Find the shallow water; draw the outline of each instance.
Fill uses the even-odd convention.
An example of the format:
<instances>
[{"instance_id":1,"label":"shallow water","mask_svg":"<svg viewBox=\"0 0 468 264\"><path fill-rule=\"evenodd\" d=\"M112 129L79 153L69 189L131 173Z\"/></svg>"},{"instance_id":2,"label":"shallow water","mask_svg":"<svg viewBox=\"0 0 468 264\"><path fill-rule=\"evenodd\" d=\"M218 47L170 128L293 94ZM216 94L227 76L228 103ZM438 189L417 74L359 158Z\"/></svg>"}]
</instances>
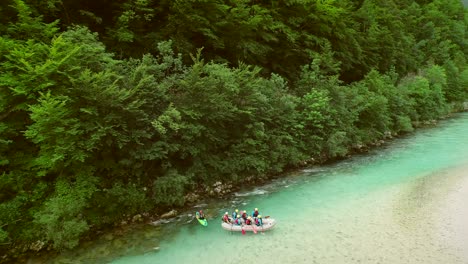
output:
<instances>
[{"instance_id":1,"label":"shallow water","mask_svg":"<svg viewBox=\"0 0 468 264\"><path fill-rule=\"evenodd\" d=\"M204 263L237 263L254 260L266 263L468 263L468 207L466 202L468 198L468 114L461 114L456 117L442 122L438 127L419 130L413 135L395 140L382 148L329 166L314 167L293 173L263 186L243 190L232 195L232 199L206 201L205 212L209 218L209 227L200 226L191 216L191 212L184 212L170 223L155 226L142 225L121 236L105 236L72 252L66 252L48 262L53 263L188 263L200 260ZM263 233L243 235L222 230L218 220L224 211L232 212L234 208L245 209L250 213L254 207L258 207L264 216L270 215L279 222L274 230Z\"/></svg>"}]
</instances>

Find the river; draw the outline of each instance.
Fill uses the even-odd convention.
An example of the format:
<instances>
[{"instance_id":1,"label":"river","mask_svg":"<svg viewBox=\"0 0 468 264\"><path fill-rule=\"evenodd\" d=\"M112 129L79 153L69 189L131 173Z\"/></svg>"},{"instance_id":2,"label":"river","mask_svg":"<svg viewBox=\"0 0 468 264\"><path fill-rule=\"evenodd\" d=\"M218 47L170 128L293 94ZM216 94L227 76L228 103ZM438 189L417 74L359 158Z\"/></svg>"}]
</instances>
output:
<instances>
[{"instance_id":1,"label":"river","mask_svg":"<svg viewBox=\"0 0 468 264\"><path fill-rule=\"evenodd\" d=\"M187 212L183 212L172 222L156 226L142 225L126 230L121 236L107 234L93 242L86 243L79 249L64 253L46 262L51 263L103 263L126 264L189 263L198 262L206 264L215 263L389 263L440 263L449 264L468 263L468 113L463 113L449 119L441 121L437 127L420 129L413 134L394 140L380 148L331 165L312 167L286 175L262 186L244 188L229 199L210 200ZM251 212L254 207L258 207L264 216L270 216L279 222L274 230L256 234L231 233L221 229L219 219L223 213L237 208ZM204 227L193 221L192 212L202 207L210 219L208 227Z\"/></svg>"}]
</instances>

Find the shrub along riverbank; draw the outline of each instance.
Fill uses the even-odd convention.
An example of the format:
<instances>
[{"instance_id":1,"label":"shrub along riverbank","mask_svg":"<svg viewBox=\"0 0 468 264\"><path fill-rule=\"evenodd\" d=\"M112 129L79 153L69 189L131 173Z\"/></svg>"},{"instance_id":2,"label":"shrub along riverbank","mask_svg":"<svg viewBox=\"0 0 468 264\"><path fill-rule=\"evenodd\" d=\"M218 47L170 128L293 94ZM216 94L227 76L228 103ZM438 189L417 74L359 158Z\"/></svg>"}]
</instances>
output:
<instances>
[{"instance_id":1,"label":"shrub along riverbank","mask_svg":"<svg viewBox=\"0 0 468 264\"><path fill-rule=\"evenodd\" d=\"M338 2L294 1L284 6L237 1L204 2L182 1L154 4L150 1L127 1L109 6L115 16L95 25L82 17L99 19L99 7L93 5L72 8L83 12L81 17L60 1L49 1L48 8L33 1L14 0L0 7L0 175L0 246L3 253L19 248L37 249L47 246L58 250L77 246L81 238L98 229L121 221L125 216L184 205L188 193L218 182L236 185L249 177L265 178L311 159L322 161L346 156L353 151L390 135L413 131L415 124L433 120L461 108L468 94L466 12L459 1L360 1ZM68 18L53 22L61 11L68 11ZM88 27L100 33L104 43ZM156 26L150 30L143 21ZM292 20L290 10L297 10ZM218 24L209 22L215 17ZM181 35L179 28L188 31Z\"/></svg>"}]
</instances>

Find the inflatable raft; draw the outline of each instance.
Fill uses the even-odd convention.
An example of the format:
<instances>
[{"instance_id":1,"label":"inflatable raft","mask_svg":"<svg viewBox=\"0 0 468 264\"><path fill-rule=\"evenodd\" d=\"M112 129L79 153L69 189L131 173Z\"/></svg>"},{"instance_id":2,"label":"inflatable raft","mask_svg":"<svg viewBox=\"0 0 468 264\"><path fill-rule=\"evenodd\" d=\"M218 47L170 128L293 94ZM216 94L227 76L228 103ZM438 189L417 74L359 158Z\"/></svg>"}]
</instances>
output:
<instances>
[{"instance_id":1,"label":"inflatable raft","mask_svg":"<svg viewBox=\"0 0 468 264\"><path fill-rule=\"evenodd\" d=\"M232 231L241 232L243 228L245 231L249 231L253 232L254 231L261 232L266 231L271 229L276 225L276 221L271 218L267 218L269 219L263 219L263 226L249 225L243 225L241 226L233 224L223 223L221 224L222 228L228 231Z\"/></svg>"}]
</instances>

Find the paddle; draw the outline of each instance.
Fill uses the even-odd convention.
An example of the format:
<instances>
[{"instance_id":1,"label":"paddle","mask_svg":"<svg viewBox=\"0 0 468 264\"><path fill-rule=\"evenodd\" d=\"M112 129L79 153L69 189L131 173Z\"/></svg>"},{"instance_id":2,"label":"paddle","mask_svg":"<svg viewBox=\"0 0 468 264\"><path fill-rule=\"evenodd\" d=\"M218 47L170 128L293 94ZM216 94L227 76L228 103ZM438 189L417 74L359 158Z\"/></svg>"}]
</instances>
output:
<instances>
[{"instance_id":1,"label":"paddle","mask_svg":"<svg viewBox=\"0 0 468 264\"><path fill-rule=\"evenodd\" d=\"M253 224L252 227L254 233L257 234L257 230L255 224Z\"/></svg>"},{"instance_id":2,"label":"paddle","mask_svg":"<svg viewBox=\"0 0 468 264\"><path fill-rule=\"evenodd\" d=\"M245 229L244 231L244 226L243 224L241 228L242 230L242 235L245 235L246 233Z\"/></svg>"}]
</instances>

